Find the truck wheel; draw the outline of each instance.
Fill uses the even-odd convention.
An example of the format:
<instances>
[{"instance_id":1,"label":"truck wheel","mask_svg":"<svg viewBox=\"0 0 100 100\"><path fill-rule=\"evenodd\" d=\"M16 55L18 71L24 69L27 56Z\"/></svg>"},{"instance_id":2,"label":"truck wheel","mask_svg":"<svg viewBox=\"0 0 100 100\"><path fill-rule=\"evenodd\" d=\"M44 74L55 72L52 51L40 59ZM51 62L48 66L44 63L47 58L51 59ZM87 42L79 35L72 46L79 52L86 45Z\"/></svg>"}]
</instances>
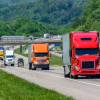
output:
<instances>
[{"instance_id":1,"label":"truck wheel","mask_svg":"<svg viewBox=\"0 0 100 100\"><path fill-rule=\"evenodd\" d=\"M74 75L70 74L70 78L74 79L78 79L78 75Z\"/></svg>"},{"instance_id":2,"label":"truck wheel","mask_svg":"<svg viewBox=\"0 0 100 100\"><path fill-rule=\"evenodd\" d=\"M4 64L4 66L7 66L7 64Z\"/></svg>"},{"instance_id":3,"label":"truck wheel","mask_svg":"<svg viewBox=\"0 0 100 100\"><path fill-rule=\"evenodd\" d=\"M42 68L42 70L49 70L50 69L49 64L48 65L47 64L45 68Z\"/></svg>"},{"instance_id":4,"label":"truck wheel","mask_svg":"<svg viewBox=\"0 0 100 100\"><path fill-rule=\"evenodd\" d=\"M29 70L32 70L32 63L29 63Z\"/></svg>"},{"instance_id":5,"label":"truck wheel","mask_svg":"<svg viewBox=\"0 0 100 100\"><path fill-rule=\"evenodd\" d=\"M33 65L33 66L32 70L36 70L36 65Z\"/></svg>"},{"instance_id":6,"label":"truck wheel","mask_svg":"<svg viewBox=\"0 0 100 100\"><path fill-rule=\"evenodd\" d=\"M14 64L11 64L11 66L14 66Z\"/></svg>"},{"instance_id":7,"label":"truck wheel","mask_svg":"<svg viewBox=\"0 0 100 100\"><path fill-rule=\"evenodd\" d=\"M34 65L33 70L36 70L36 67Z\"/></svg>"},{"instance_id":8,"label":"truck wheel","mask_svg":"<svg viewBox=\"0 0 100 100\"><path fill-rule=\"evenodd\" d=\"M46 68L42 68L42 70L49 70L51 68L48 67Z\"/></svg>"}]
</instances>

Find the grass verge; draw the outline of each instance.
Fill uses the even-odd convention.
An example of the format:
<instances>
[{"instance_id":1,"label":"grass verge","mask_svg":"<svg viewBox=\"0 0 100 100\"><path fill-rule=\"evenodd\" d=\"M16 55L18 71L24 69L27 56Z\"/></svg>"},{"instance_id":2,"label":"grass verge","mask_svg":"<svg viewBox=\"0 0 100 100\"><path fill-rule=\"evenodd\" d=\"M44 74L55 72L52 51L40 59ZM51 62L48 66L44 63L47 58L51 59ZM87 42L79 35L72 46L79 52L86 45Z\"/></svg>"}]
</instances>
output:
<instances>
[{"instance_id":1,"label":"grass verge","mask_svg":"<svg viewBox=\"0 0 100 100\"><path fill-rule=\"evenodd\" d=\"M20 49L18 47L16 50L15 48L15 53L22 55L26 57L28 57L28 54L25 54L23 49L22 53L20 53Z\"/></svg>"},{"instance_id":2,"label":"grass verge","mask_svg":"<svg viewBox=\"0 0 100 100\"><path fill-rule=\"evenodd\" d=\"M28 82L13 75L9 74L6 74L8 73L2 71L1 69L0 72L0 100L73 100L73 98L71 97L67 97L60 94L51 90L46 89L34 84Z\"/></svg>"},{"instance_id":3,"label":"grass verge","mask_svg":"<svg viewBox=\"0 0 100 100\"><path fill-rule=\"evenodd\" d=\"M62 66L63 64L61 57L60 57L53 55L52 55L50 59L50 63L51 65L55 65Z\"/></svg>"}]
</instances>

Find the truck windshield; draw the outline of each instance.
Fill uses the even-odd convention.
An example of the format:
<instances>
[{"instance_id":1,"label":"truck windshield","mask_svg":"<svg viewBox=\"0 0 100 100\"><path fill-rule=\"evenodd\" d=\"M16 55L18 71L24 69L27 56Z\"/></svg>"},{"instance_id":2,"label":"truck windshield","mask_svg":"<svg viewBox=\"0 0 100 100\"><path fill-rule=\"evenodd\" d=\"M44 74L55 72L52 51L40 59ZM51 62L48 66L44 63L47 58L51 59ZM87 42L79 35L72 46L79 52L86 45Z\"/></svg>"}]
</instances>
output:
<instances>
[{"instance_id":1,"label":"truck windshield","mask_svg":"<svg viewBox=\"0 0 100 100\"><path fill-rule=\"evenodd\" d=\"M48 53L35 53L35 57L41 57L48 56Z\"/></svg>"},{"instance_id":2,"label":"truck windshield","mask_svg":"<svg viewBox=\"0 0 100 100\"><path fill-rule=\"evenodd\" d=\"M10 56L6 56L6 58L13 58L15 56L12 55L8 55Z\"/></svg>"},{"instance_id":3,"label":"truck windshield","mask_svg":"<svg viewBox=\"0 0 100 100\"><path fill-rule=\"evenodd\" d=\"M79 55L86 55L84 54L94 55L98 53L99 51L99 49L97 48L77 48L76 50L76 54Z\"/></svg>"}]
</instances>

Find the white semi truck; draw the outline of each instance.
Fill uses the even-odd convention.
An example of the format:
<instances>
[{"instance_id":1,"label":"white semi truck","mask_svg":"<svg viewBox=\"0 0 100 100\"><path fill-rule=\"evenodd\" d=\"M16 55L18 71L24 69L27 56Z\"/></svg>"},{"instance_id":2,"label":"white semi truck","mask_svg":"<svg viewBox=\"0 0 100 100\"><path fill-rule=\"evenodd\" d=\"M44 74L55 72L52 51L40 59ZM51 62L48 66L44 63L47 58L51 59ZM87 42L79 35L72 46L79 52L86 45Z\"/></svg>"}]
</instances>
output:
<instances>
[{"instance_id":1,"label":"white semi truck","mask_svg":"<svg viewBox=\"0 0 100 100\"><path fill-rule=\"evenodd\" d=\"M15 61L14 50L10 49L12 50L5 50L5 58L4 62L5 66L9 65L10 66L14 66L15 65Z\"/></svg>"}]
</instances>

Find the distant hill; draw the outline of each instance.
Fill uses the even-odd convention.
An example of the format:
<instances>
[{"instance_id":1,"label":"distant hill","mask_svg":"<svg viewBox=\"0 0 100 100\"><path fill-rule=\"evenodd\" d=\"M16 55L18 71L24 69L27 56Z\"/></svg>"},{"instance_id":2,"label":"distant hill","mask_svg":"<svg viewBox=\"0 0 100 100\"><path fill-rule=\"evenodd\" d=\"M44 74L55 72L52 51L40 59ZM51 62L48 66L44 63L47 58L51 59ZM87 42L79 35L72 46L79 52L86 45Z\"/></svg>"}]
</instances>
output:
<instances>
[{"instance_id":1,"label":"distant hill","mask_svg":"<svg viewBox=\"0 0 100 100\"><path fill-rule=\"evenodd\" d=\"M17 35L15 34L22 35L31 35L40 36L44 33L59 34L68 32L73 31L100 31L100 0L1 0L0 5L0 20L3 20L1 21L0 22L0 35L6 34L11 35L9 34Z\"/></svg>"},{"instance_id":2,"label":"distant hill","mask_svg":"<svg viewBox=\"0 0 100 100\"><path fill-rule=\"evenodd\" d=\"M75 19L82 14L82 10L84 6L84 2L87 0L1 0L1 4L5 4L6 5L1 5L0 8L0 18L1 20L5 20L7 21L15 19L17 17L25 17L29 19L33 19L31 20L41 22L48 24L59 25L67 25L72 24ZM32 3L33 2L35 3Z\"/></svg>"},{"instance_id":3,"label":"distant hill","mask_svg":"<svg viewBox=\"0 0 100 100\"><path fill-rule=\"evenodd\" d=\"M81 16L74 22L73 27L74 29L84 31L100 31L100 0L87 0L85 7L85 9L83 11L83 16Z\"/></svg>"},{"instance_id":4,"label":"distant hill","mask_svg":"<svg viewBox=\"0 0 100 100\"><path fill-rule=\"evenodd\" d=\"M36 1L37 0L0 0L0 5L7 5L11 6L12 5L23 4Z\"/></svg>"}]
</instances>

